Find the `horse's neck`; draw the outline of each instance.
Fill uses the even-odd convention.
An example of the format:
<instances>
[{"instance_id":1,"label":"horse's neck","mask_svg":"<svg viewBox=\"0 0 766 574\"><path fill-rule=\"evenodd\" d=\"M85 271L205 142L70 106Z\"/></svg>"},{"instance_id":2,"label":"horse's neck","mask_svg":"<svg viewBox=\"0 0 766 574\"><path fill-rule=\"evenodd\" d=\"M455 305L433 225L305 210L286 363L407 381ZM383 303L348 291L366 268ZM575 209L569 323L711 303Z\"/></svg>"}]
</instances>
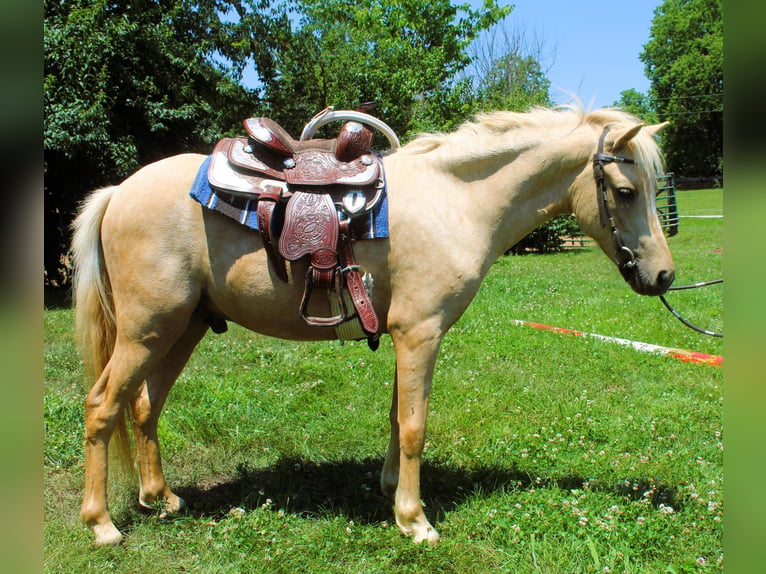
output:
<instances>
[{"instance_id":1,"label":"horse's neck","mask_svg":"<svg viewBox=\"0 0 766 574\"><path fill-rule=\"evenodd\" d=\"M412 243L427 241L448 242L451 247L450 262L465 268L466 273L484 274L499 256L543 222L572 208L566 193L576 177L584 169L588 156L585 151L576 151L578 142L570 138L501 153L496 150L483 156L474 150L465 150L471 161L444 162L439 150L423 153L398 153L386 158L385 165L390 188L390 222L392 234L413 239Z\"/></svg>"},{"instance_id":2,"label":"horse's neck","mask_svg":"<svg viewBox=\"0 0 766 574\"><path fill-rule=\"evenodd\" d=\"M557 215L573 212L568 192L575 180L585 167L591 151L574 142L552 141L519 152L515 150L505 157L498 155L492 158L493 170L488 163L483 168L489 174L481 180L470 184L469 199L464 208L472 211L471 219L480 223L476 229L487 233L486 242L490 264L505 251L540 225Z\"/></svg>"}]
</instances>

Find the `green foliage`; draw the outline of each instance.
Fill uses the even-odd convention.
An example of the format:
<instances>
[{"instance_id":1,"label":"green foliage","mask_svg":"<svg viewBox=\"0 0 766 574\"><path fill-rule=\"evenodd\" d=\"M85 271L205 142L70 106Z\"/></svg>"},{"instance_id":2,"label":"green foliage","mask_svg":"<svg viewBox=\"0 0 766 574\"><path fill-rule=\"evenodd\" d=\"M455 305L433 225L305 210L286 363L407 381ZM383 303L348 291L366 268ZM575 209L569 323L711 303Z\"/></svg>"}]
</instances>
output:
<instances>
[{"instance_id":1,"label":"green foliage","mask_svg":"<svg viewBox=\"0 0 766 574\"><path fill-rule=\"evenodd\" d=\"M510 248L508 253L515 254L523 254L528 252L543 253L551 253L563 250L564 237L572 237L581 236L582 233L575 217L571 215L561 215L550 220L537 228L520 241Z\"/></svg>"},{"instance_id":2,"label":"green foliage","mask_svg":"<svg viewBox=\"0 0 766 574\"><path fill-rule=\"evenodd\" d=\"M721 0L666 0L655 11L649 40L640 56L645 65L646 74L651 83L650 96L660 121L670 120L670 126L662 133L664 149L669 169L679 175L692 176L722 175L723 121L723 25Z\"/></svg>"},{"instance_id":3,"label":"green foliage","mask_svg":"<svg viewBox=\"0 0 766 574\"><path fill-rule=\"evenodd\" d=\"M474 302L446 337L434 372L423 478L425 510L444 537L437 547L414 546L394 525L391 501L379 493L377 482L387 441L388 411L394 377L392 341L386 336L375 354L362 343L298 343L259 336L234 325L226 334L206 336L171 392L159 427L170 485L190 503L186 513L166 521L136 508L136 485L129 491L110 489L110 508L127 537L122 548L94 548L90 531L77 518L82 488L82 391L76 391L83 372L72 349L72 310L45 311L45 395L44 556L46 572L310 572L475 573L720 572L722 567L722 402L723 368L689 364L599 341L511 325L514 318L721 355L723 342L694 333L670 316L656 298L634 295L609 260L596 248L574 252L500 259L491 270ZM688 219L670 242L681 284L721 275L722 221L717 219ZM722 190L678 193L682 214L722 213ZM671 295L682 308L720 321L722 292L695 290L694 299L680 303L691 291Z\"/></svg>"},{"instance_id":4,"label":"green foliage","mask_svg":"<svg viewBox=\"0 0 766 574\"><path fill-rule=\"evenodd\" d=\"M523 54L518 46L506 42L506 46L488 48L484 46L484 53L473 54L474 62L470 75L463 74L425 97L420 98L409 132L452 131L470 116L478 112L500 110L525 112L536 106L550 106L551 102L549 93L550 83L542 69L540 62L533 56Z\"/></svg>"},{"instance_id":5,"label":"green foliage","mask_svg":"<svg viewBox=\"0 0 766 574\"><path fill-rule=\"evenodd\" d=\"M453 131L477 111L476 100L476 93L473 81L469 78L461 78L433 90L428 97L422 97L418 99L413 110L408 136L412 136L421 133Z\"/></svg>"},{"instance_id":6,"label":"green foliage","mask_svg":"<svg viewBox=\"0 0 766 574\"><path fill-rule=\"evenodd\" d=\"M526 111L535 106L550 106L549 88L551 83L542 70L540 62L531 56L523 56L517 53L507 53L493 61L487 75L480 79L477 91L477 97L482 107L489 110L498 109L517 111Z\"/></svg>"},{"instance_id":7,"label":"green foliage","mask_svg":"<svg viewBox=\"0 0 766 574\"><path fill-rule=\"evenodd\" d=\"M67 228L76 202L91 188L117 183L142 165L178 152L207 151L218 138L238 124L258 103L258 93L244 89L238 82L239 74L248 59L253 59L265 78L274 75L270 45L287 17L267 8L268 3L255 0L174 0L125 2L70 0L46 0L44 31L44 124L46 269L53 270L68 244ZM221 10L237 11L241 19L235 23L223 21Z\"/></svg>"},{"instance_id":8,"label":"green foliage","mask_svg":"<svg viewBox=\"0 0 766 574\"><path fill-rule=\"evenodd\" d=\"M290 131L299 132L307 118L328 105L352 110L362 102L378 101L376 112L402 137L413 130L413 117L423 115L419 108L428 100L429 113L437 112L440 119L450 121L455 114L456 97L448 91L449 80L469 63L466 47L481 32L508 14L511 7L501 8L492 0L475 10L466 5L454 6L447 0L438 0L427 4L414 0L378 0L362 3L351 0L301 0L294 3L301 17L290 44L283 47L277 58L278 76L273 87L266 95L268 112Z\"/></svg>"},{"instance_id":9,"label":"green foliage","mask_svg":"<svg viewBox=\"0 0 766 574\"><path fill-rule=\"evenodd\" d=\"M660 123L659 122L656 111L654 109L651 98L649 96L631 88L620 93L620 99L616 102L613 105L637 117L649 125Z\"/></svg>"}]
</instances>

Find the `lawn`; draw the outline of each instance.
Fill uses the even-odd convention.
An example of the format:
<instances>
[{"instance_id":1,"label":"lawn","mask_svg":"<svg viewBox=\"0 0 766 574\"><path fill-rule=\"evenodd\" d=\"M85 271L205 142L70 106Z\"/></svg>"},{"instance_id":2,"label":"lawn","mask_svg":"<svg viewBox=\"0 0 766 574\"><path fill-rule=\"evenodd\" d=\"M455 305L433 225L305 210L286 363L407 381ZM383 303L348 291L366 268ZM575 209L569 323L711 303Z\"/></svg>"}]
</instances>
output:
<instances>
[{"instance_id":1,"label":"lawn","mask_svg":"<svg viewBox=\"0 0 766 574\"><path fill-rule=\"evenodd\" d=\"M264 338L232 325L226 335L207 335L171 393L160 427L168 480L191 506L183 516L164 520L136 508L136 487L112 486L112 512L127 541L119 548L97 548L77 516L83 476L81 364L73 346L71 309L45 311L45 568L47 572L352 572L563 573L586 572L674 573L722 571L722 367L688 363L595 340L513 325L517 319L719 355L723 342L691 331L670 315L657 299L636 296L601 253L589 248L560 254L504 257L494 266L473 304L445 340L434 377L423 478L425 511L443 536L437 547L416 546L399 534L390 504L376 486L387 442L387 413L393 379L393 348L387 337L374 354L364 344L300 343ZM720 278L722 265L722 219L682 219L679 235L670 239L680 284ZM693 322L721 331L723 286L669 294L669 300ZM678 192L681 215L722 213L722 190Z\"/></svg>"}]
</instances>

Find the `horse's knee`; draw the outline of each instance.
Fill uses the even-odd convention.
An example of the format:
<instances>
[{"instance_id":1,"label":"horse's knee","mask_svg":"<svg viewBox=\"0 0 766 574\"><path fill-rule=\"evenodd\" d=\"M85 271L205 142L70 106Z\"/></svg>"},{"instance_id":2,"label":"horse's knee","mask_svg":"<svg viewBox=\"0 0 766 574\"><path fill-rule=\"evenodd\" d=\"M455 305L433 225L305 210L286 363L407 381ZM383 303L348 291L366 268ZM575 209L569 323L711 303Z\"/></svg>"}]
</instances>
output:
<instances>
[{"instance_id":1,"label":"horse's knee","mask_svg":"<svg viewBox=\"0 0 766 574\"><path fill-rule=\"evenodd\" d=\"M425 430L422 425L401 425L399 433L399 443L402 454L409 458L419 458L423 453L425 441Z\"/></svg>"}]
</instances>

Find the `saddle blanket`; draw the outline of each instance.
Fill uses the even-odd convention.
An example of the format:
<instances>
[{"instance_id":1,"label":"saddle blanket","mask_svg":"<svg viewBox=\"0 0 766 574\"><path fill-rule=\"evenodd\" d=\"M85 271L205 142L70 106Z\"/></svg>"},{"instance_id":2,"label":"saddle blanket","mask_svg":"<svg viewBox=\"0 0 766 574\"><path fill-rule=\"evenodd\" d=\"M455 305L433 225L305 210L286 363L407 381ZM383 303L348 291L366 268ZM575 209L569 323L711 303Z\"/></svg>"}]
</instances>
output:
<instances>
[{"instance_id":1,"label":"saddle blanket","mask_svg":"<svg viewBox=\"0 0 766 574\"><path fill-rule=\"evenodd\" d=\"M190 191L190 196L204 206L224 214L251 229L257 230L257 198L250 199L223 193L219 194L210 186L207 175L210 162L212 156L208 156L199 169ZM364 230L356 239L371 239L388 237L388 200L385 188L382 197L376 206L367 215L361 216L368 220L363 222Z\"/></svg>"}]
</instances>

